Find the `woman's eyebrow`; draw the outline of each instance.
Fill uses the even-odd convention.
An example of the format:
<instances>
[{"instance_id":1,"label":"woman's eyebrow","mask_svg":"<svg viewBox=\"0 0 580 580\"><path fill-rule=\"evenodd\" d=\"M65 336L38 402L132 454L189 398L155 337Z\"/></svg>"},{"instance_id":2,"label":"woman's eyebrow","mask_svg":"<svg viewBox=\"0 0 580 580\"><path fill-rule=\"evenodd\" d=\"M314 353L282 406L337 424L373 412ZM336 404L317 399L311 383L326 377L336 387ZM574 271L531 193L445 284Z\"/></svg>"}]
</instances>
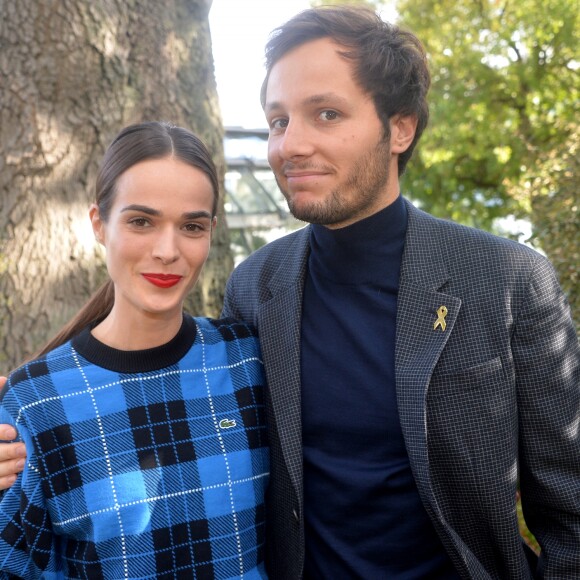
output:
<instances>
[{"instance_id":1,"label":"woman's eyebrow","mask_svg":"<svg viewBox=\"0 0 580 580\"><path fill-rule=\"evenodd\" d=\"M131 204L121 209L121 212L132 211L137 211L156 216L161 214L161 212L150 207L136 204Z\"/></svg>"},{"instance_id":2,"label":"woman's eyebrow","mask_svg":"<svg viewBox=\"0 0 580 580\"><path fill-rule=\"evenodd\" d=\"M121 212L136 211L144 213L148 215L155 216L159 216L163 214L160 211L149 207L137 204L131 204L121 209ZM181 215L185 219L193 219L206 218L211 219L212 217L211 213L204 210L198 211L186 212Z\"/></svg>"}]
</instances>

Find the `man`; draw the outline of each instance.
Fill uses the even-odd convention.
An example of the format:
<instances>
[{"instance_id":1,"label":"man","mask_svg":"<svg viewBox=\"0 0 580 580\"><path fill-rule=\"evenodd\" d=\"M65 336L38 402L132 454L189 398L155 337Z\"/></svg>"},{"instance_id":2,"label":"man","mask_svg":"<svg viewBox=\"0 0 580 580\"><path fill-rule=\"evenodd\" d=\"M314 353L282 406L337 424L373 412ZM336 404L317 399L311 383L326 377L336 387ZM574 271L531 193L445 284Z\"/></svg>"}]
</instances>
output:
<instances>
[{"instance_id":1,"label":"man","mask_svg":"<svg viewBox=\"0 0 580 580\"><path fill-rule=\"evenodd\" d=\"M267 75L261 92L270 131L268 160L295 216L312 224L259 250L234 271L227 286L224 313L254 324L259 331L270 391L268 407L272 467L268 517L269 567L271 578L420 578L433 579L580 578L580 350L568 308L549 262L526 247L428 216L399 196L399 179L428 120L426 98L429 82L425 54L418 40L365 10L341 7L305 10L276 31L267 45ZM543 549L538 563L525 547L519 535L514 499L520 485L527 522Z\"/></svg>"}]
</instances>

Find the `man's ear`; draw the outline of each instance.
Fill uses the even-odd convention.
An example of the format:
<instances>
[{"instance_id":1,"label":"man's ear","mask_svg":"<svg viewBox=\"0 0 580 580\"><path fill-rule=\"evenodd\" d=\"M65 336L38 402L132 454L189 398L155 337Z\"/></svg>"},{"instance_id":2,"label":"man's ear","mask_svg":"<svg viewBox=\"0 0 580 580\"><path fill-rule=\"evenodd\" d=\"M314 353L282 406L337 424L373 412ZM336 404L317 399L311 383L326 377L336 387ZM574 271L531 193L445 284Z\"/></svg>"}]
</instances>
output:
<instances>
[{"instance_id":1,"label":"man's ear","mask_svg":"<svg viewBox=\"0 0 580 580\"><path fill-rule=\"evenodd\" d=\"M414 139L418 121L415 116L404 116L398 115L390 118L391 140L390 138L391 153L398 154L404 153L409 147Z\"/></svg>"},{"instance_id":2,"label":"man's ear","mask_svg":"<svg viewBox=\"0 0 580 580\"><path fill-rule=\"evenodd\" d=\"M89 211L89 215L91 222L94 235L97 242L104 245L104 233L105 235L104 223L101 218L98 206L95 204L91 204Z\"/></svg>"}]
</instances>

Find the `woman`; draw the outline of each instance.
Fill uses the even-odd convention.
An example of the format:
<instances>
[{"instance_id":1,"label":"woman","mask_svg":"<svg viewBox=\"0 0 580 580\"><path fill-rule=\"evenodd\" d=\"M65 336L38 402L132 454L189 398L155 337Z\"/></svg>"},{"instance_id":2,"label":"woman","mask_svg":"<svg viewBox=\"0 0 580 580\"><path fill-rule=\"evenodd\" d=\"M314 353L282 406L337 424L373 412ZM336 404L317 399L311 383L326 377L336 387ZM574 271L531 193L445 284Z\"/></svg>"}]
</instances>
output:
<instances>
[{"instance_id":1,"label":"woman","mask_svg":"<svg viewBox=\"0 0 580 580\"><path fill-rule=\"evenodd\" d=\"M96 200L89 212L95 237L106 249L109 281L37 358L13 372L3 392L0 407L0 422L12 423L25 443L28 455L26 468L0 502L0 571L25 578L95 577L108 578L265 578L262 560L264 529L264 490L269 472L264 424L262 394L264 379L257 340L252 329L235 321L194 318L183 312L183 301L198 279L209 252L218 199L218 182L215 168L204 145L187 130L160 123L145 123L125 128L108 148L96 182Z\"/></svg>"}]
</instances>

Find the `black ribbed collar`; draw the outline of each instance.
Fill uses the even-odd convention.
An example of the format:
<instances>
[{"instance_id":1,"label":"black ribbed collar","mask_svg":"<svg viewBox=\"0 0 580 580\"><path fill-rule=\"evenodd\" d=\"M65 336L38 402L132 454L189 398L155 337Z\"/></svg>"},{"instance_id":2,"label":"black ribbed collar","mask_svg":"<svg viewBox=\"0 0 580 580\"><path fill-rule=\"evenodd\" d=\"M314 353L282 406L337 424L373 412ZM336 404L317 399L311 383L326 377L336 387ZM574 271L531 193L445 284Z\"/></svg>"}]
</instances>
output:
<instances>
[{"instance_id":1,"label":"black ribbed collar","mask_svg":"<svg viewBox=\"0 0 580 580\"><path fill-rule=\"evenodd\" d=\"M384 279L386 266L396 263L397 271L402 257L407 226L407 210L403 197L399 196L394 202L377 213L343 228L330 229L316 223L311 227L309 268L310 272L321 275L334 282L342 284L356 284L374 282L379 282Z\"/></svg>"},{"instance_id":2,"label":"black ribbed collar","mask_svg":"<svg viewBox=\"0 0 580 580\"><path fill-rule=\"evenodd\" d=\"M108 346L96 339L91 333L91 328L87 327L78 335L72 339L72 345L82 356L95 365L120 373L131 373L155 371L175 364L187 353L196 340L196 324L192 317L184 314L183 322L176 336L169 342L157 347L143 350L133 351L119 350Z\"/></svg>"}]
</instances>

